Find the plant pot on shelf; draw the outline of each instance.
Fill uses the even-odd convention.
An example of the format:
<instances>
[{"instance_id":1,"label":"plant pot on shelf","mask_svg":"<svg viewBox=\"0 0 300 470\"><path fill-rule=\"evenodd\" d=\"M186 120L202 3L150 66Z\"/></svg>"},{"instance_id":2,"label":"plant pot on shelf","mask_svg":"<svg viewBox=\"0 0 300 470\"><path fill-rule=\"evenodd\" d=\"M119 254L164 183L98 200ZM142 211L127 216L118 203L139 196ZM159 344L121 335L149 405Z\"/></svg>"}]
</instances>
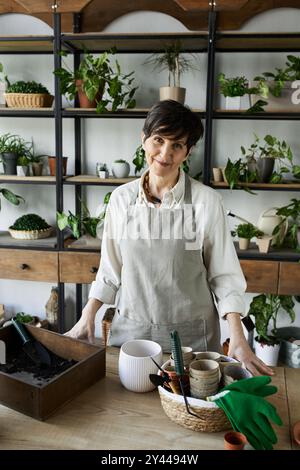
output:
<instances>
[{"instance_id":1,"label":"plant pot on shelf","mask_svg":"<svg viewBox=\"0 0 300 470\"><path fill-rule=\"evenodd\" d=\"M5 98L7 107L14 108L36 108L51 107L53 103L54 96L46 93L4 93Z\"/></svg>"},{"instance_id":2,"label":"plant pot on shelf","mask_svg":"<svg viewBox=\"0 0 300 470\"><path fill-rule=\"evenodd\" d=\"M87 109L96 108L97 106L97 101L100 101L102 97L104 86L104 84L97 94L94 100L89 100L86 94L82 88L83 82L83 80L76 80L76 85L79 103L80 107L83 108L89 108Z\"/></svg>"},{"instance_id":3,"label":"plant pot on shelf","mask_svg":"<svg viewBox=\"0 0 300 470\"><path fill-rule=\"evenodd\" d=\"M273 237L271 236L264 236L260 237L257 237L256 243L259 249L259 252L262 253L268 253L271 243Z\"/></svg>"},{"instance_id":4,"label":"plant pot on shelf","mask_svg":"<svg viewBox=\"0 0 300 470\"><path fill-rule=\"evenodd\" d=\"M212 169L213 173L213 178L214 182L223 182L223 176L222 169L220 168L216 167Z\"/></svg>"},{"instance_id":5,"label":"plant pot on shelf","mask_svg":"<svg viewBox=\"0 0 300 470\"><path fill-rule=\"evenodd\" d=\"M40 176L42 175L43 167L43 162L33 162L32 165L32 171L34 176Z\"/></svg>"},{"instance_id":6,"label":"plant pot on shelf","mask_svg":"<svg viewBox=\"0 0 300 470\"><path fill-rule=\"evenodd\" d=\"M16 175L17 173L17 165L18 155L14 153L8 152L1 154L2 163L3 163L4 174L9 175Z\"/></svg>"},{"instance_id":7,"label":"plant pot on shelf","mask_svg":"<svg viewBox=\"0 0 300 470\"><path fill-rule=\"evenodd\" d=\"M17 165L17 175L20 176L28 176L29 174L29 166L27 165L28 166L21 165Z\"/></svg>"},{"instance_id":8,"label":"plant pot on shelf","mask_svg":"<svg viewBox=\"0 0 300 470\"><path fill-rule=\"evenodd\" d=\"M159 92L160 96L160 100L173 100L178 102L182 104L184 104L185 100L186 89L181 87L160 87Z\"/></svg>"},{"instance_id":9,"label":"plant pot on shelf","mask_svg":"<svg viewBox=\"0 0 300 470\"><path fill-rule=\"evenodd\" d=\"M254 343L254 347L256 356L263 361L266 365L271 366L276 366L278 361L278 357L280 348L280 344L269 345L269 344L262 343L258 342L255 338Z\"/></svg>"},{"instance_id":10,"label":"plant pot on shelf","mask_svg":"<svg viewBox=\"0 0 300 470\"><path fill-rule=\"evenodd\" d=\"M112 172L114 177L117 178L127 178L129 174L130 170L130 166L129 163L124 161L125 162L114 162L112 166Z\"/></svg>"},{"instance_id":11,"label":"plant pot on shelf","mask_svg":"<svg viewBox=\"0 0 300 470\"><path fill-rule=\"evenodd\" d=\"M240 110L241 108L241 97L239 96L232 97L230 96L226 96L225 101L225 109L228 110Z\"/></svg>"},{"instance_id":12,"label":"plant pot on shelf","mask_svg":"<svg viewBox=\"0 0 300 470\"><path fill-rule=\"evenodd\" d=\"M48 156L48 161L50 173L51 176L56 176L56 157L54 156ZM68 157L63 157L63 176L67 175L66 174L67 168L67 163Z\"/></svg>"},{"instance_id":13,"label":"plant pot on shelf","mask_svg":"<svg viewBox=\"0 0 300 470\"><path fill-rule=\"evenodd\" d=\"M249 248L250 240L245 238L239 238L239 246L240 250L247 250Z\"/></svg>"},{"instance_id":14,"label":"plant pot on shelf","mask_svg":"<svg viewBox=\"0 0 300 470\"><path fill-rule=\"evenodd\" d=\"M264 157L266 158L259 158L258 157L256 166L257 168L258 182L261 183L267 183L269 180L272 174L274 169L274 165L275 161L274 158Z\"/></svg>"}]
</instances>

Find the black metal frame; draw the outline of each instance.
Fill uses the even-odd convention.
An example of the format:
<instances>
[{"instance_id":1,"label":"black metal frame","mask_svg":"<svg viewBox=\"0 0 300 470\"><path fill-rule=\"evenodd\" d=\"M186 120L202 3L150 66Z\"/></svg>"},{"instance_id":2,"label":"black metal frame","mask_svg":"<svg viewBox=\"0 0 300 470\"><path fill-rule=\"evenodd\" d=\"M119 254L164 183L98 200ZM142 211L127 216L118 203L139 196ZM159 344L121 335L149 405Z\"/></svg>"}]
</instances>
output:
<instances>
[{"instance_id":1,"label":"black metal frame","mask_svg":"<svg viewBox=\"0 0 300 470\"><path fill-rule=\"evenodd\" d=\"M203 177L205 184L211 185L212 147L213 123L215 119L296 120L300 120L300 113L271 113L249 114L242 112L218 112L214 110L215 64L216 53L237 52L271 52L300 51L300 33L253 33L247 34L247 38L262 39L279 39L289 37L299 39L299 46L291 48L265 47L240 49L220 47L219 42L223 39L244 38L243 33L221 33L216 30L217 18L217 13L212 6L209 16L209 32L203 34L199 33L195 34L195 44L198 38L207 38L207 47L194 47L186 48L187 52L207 52L208 58L206 93L206 111L198 114L205 120L204 167ZM63 211L63 185L74 185L76 212L80 212L80 200L82 193L82 186L88 185L95 186L117 186L119 183L103 182L74 182L63 179L62 169L63 135L63 118L74 118L75 175L81 174L81 118L120 119L142 119L146 117L146 111L126 111L98 114L92 111L76 110L63 110L59 88L59 79L56 75L54 79L55 93L55 110L18 110L0 109L0 116L11 117L34 117L55 118L56 174L56 182L9 181L0 179L0 184L43 184L56 186L56 211ZM20 51L17 47L12 51L2 51L0 47L0 54L54 54L54 68L61 67L61 56L57 53L62 49L66 49L74 53L74 69L78 68L80 61L81 48L74 45L76 41L80 47L80 25L81 21L80 14L74 14L73 19L74 35L61 34L61 16L56 11L53 15L54 21L54 36L39 36L30 38L21 36L15 38L9 37L0 37L0 46L2 41L30 42L43 41L53 42L53 52L49 51L46 46L45 51ZM65 251L63 233L57 230L57 247L24 247L9 245L0 247L26 250L53 251ZM59 331L64 332L64 283L58 283L59 299ZM115 41L130 39L152 39L154 35L144 34L127 35L105 34L105 40ZM82 307L82 284L76 284L76 316L80 318ZM272 253L266 258L279 261L289 260L297 261L300 256L285 257L281 254ZM161 35L156 33L155 37L163 44L167 40L175 40L180 34L169 33ZM143 50L123 48L119 53L149 53L155 50ZM299 191L300 189L278 188L274 184L274 188L259 187L254 190ZM84 34L84 40L101 40L101 34ZM238 254L241 259L267 259L257 255ZM99 50L94 48L93 52L103 52L100 45ZM68 248L68 251L78 252L78 250ZM94 252L94 250L83 250L87 252ZM229 189L219 187L217 189Z\"/></svg>"}]
</instances>

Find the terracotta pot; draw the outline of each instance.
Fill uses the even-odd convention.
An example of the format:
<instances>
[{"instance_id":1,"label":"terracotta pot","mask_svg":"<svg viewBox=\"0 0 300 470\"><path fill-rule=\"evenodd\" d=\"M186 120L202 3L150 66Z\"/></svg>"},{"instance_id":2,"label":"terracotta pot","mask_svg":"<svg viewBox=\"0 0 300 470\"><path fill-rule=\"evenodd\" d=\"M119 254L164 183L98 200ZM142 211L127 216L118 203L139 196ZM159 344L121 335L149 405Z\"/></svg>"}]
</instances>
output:
<instances>
[{"instance_id":1,"label":"terracotta pot","mask_svg":"<svg viewBox=\"0 0 300 470\"><path fill-rule=\"evenodd\" d=\"M43 162L33 162L32 165L32 171L34 176L41 176L42 174L43 166Z\"/></svg>"},{"instance_id":2,"label":"terracotta pot","mask_svg":"<svg viewBox=\"0 0 300 470\"><path fill-rule=\"evenodd\" d=\"M234 431L230 431L224 435L224 449L227 450L243 450L244 447L247 442L246 436L244 434Z\"/></svg>"},{"instance_id":3,"label":"terracotta pot","mask_svg":"<svg viewBox=\"0 0 300 470\"><path fill-rule=\"evenodd\" d=\"M48 161L50 173L51 176L56 176L56 157L54 156L48 156ZM63 176L67 175L66 174L67 164L68 157L63 157Z\"/></svg>"},{"instance_id":4,"label":"terracotta pot","mask_svg":"<svg viewBox=\"0 0 300 470\"><path fill-rule=\"evenodd\" d=\"M83 80L76 80L76 84L79 102L81 108L96 108L97 104L97 102L101 100L103 93L104 87L104 83L103 85L99 90L94 100L90 101L85 93L82 88Z\"/></svg>"}]
</instances>

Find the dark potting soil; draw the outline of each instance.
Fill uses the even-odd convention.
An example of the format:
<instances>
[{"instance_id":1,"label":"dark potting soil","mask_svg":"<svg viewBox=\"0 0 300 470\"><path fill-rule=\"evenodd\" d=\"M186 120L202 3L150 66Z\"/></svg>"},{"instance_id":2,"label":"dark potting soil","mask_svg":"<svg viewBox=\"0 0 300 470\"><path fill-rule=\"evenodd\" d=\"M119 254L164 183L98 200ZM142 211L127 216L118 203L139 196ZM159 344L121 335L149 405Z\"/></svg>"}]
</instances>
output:
<instances>
[{"instance_id":1,"label":"dark potting soil","mask_svg":"<svg viewBox=\"0 0 300 470\"><path fill-rule=\"evenodd\" d=\"M24 381L32 383L36 385L41 386L48 382L49 380L65 371L77 363L75 360L68 360L60 357L48 350L51 358L51 364L49 365L44 364L38 365L21 349L13 353L7 353L6 364L0 364L0 371L17 376L24 379Z\"/></svg>"}]
</instances>

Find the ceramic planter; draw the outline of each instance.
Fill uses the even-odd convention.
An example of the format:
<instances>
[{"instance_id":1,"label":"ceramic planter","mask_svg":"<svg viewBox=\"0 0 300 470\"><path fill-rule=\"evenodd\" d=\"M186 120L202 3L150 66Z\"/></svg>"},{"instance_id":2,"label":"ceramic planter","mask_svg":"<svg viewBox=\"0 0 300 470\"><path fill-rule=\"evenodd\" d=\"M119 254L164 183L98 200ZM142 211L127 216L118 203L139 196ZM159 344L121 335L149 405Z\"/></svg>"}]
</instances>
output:
<instances>
[{"instance_id":1,"label":"ceramic planter","mask_svg":"<svg viewBox=\"0 0 300 470\"><path fill-rule=\"evenodd\" d=\"M28 176L29 174L29 166L17 165L17 175L20 176Z\"/></svg>"},{"instance_id":2,"label":"ceramic planter","mask_svg":"<svg viewBox=\"0 0 300 470\"><path fill-rule=\"evenodd\" d=\"M240 250L247 250L249 248L250 240L245 238L239 238L239 246Z\"/></svg>"},{"instance_id":3,"label":"ceramic planter","mask_svg":"<svg viewBox=\"0 0 300 470\"><path fill-rule=\"evenodd\" d=\"M4 170L4 174L9 175L16 175L17 173L17 165L18 155L14 153L2 153L1 156L2 161Z\"/></svg>"},{"instance_id":4,"label":"ceramic planter","mask_svg":"<svg viewBox=\"0 0 300 470\"><path fill-rule=\"evenodd\" d=\"M112 166L112 172L114 177L117 178L127 178L129 174L130 170L130 166L128 162L121 162L123 163L114 162Z\"/></svg>"},{"instance_id":5,"label":"ceramic planter","mask_svg":"<svg viewBox=\"0 0 300 470\"><path fill-rule=\"evenodd\" d=\"M40 176L42 175L43 167L43 162L33 162L32 165L32 171L34 176Z\"/></svg>"},{"instance_id":6,"label":"ceramic planter","mask_svg":"<svg viewBox=\"0 0 300 470\"><path fill-rule=\"evenodd\" d=\"M185 100L186 89L181 87L160 87L159 92L160 96L160 100L173 100L178 102L182 104L184 104Z\"/></svg>"},{"instance_id":7,"label":"ceramic planter","mask_svg":"<svg viewBox=\"0 0 300 470\"><path fill-rule=\"evenodd\" d=\"M240 110L241 108L241 98L240 96L232 97L227 96L225 99L225 106L226 110Z\"/></svg>"},{"instance_id":8,"label":"ceramic planter","mask_svg":"<svg viewBox=\"0 0 300 470\"><path fill-rule=\"evenodd\" d=\"M104 85L103 83L102 89L100 89L95 98L93 101L90 101L85 93L82 88L83 81L81 80L76 80L76 84L78 97L80 107L83 108L96 108L97 106L97 101L100 101L102 97Z\"/></svg>"},{"instance_id":9,"label":"ceramic planter","mask_svg":"<svg viewBox=\"0 0 300 470\"><path fill-rule=\"evenodd\" d=\"M274 158L264 157L266 158L258 158L256 164L257 168L258 182L263 183L267 183L269 180L273 172L274 168L275 161Z\"/></svg>"},{"instance_id":10,"label":"ceramic planter","mask_svg":"<svg viewBox=\"0 0 300 470\"><path fill-rule=\"evenodd\" d=\"M256 241L257 246L258 246L260 254L261 253L268 253L271 243L273 237L271 236L264 236L262 237L258 237Z\"/></svg>"},{"instance_id":11,"label":"ceramic planter","mask_svg":"<svg viewBox=\"0 0 300 470\"><path fill-rule=\"evenodd\" d=\"M278 361L278 357L280 348L280 344L270 345L261 343L254 340L254 344L255 352L256 356L263 361L266 365L271 366L276 366Z\"/></svg>"},{"instance_id":12,"label":"ceramic planter","mask_svg":"<svg viewBox=\"0 0 300 470\"><path fill-rule=\"evenodd\" d=\"M49 156L48 159L48 161L50 173L51 176L56 176L56 157L54 156ZM66 174L67 167L67 163L68 157L63 157L63 176L67 175Z\"/></svg>"},{"instance_id":13,"label":"ceramic planter","mask_svg":"<svg viewBox=\"0 0 300 470\"><path fill-rule=\"evenodd\" d=\"M213 178L214 182L221 182L223 181L223 177L222 170L221 168L213 168Z\"/></svg>"}]
</instances>

